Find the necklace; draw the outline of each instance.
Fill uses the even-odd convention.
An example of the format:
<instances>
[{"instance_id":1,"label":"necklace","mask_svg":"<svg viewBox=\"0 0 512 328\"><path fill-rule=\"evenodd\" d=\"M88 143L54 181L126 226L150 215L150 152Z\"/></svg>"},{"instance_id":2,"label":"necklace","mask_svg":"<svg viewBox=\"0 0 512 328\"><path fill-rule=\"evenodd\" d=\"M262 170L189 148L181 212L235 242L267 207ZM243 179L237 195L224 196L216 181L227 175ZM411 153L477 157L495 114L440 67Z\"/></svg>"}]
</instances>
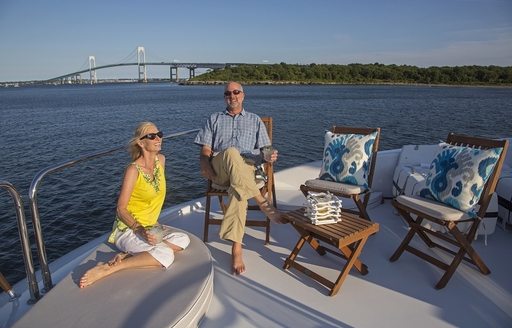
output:
<instances>
[{"instance_id":1,"label":"necklace","mask_svg":"<svg viewBox=\"0 0 512 328\"><path fill-rule=\"evenodd\" d=\"M156 193L160 191L160 168L158 164L158 160L155 160L155 166L153 170L153 177L149 174L143 171L141 167L138 164L137 166L139 170L145 181L151 185L154 189Z\"/></svg>"}]
</instances>

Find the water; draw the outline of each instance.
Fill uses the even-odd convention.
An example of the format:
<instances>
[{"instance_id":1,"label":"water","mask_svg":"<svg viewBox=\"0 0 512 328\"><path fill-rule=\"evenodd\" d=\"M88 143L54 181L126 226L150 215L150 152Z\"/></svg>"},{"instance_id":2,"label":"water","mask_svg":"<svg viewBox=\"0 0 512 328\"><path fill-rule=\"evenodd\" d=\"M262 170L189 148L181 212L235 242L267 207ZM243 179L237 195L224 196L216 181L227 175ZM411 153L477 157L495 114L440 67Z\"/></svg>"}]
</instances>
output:
<instances>
[{"instance_id":1,"label":"water","mask_svg":"<svg viewBox=\"0 0 512 328\"><path fill-rule=\"evenodd\" d=\"M223 86L181 86L169 84L127 84L119 85L72 86L0 89L0 180L10 181L22 195L31 233L32 229L28 205L28 189L34 176L43 169L88 154L120 146L127 142L138 122L147 120L155 122L166 134L199 128L211 112L223 109ZM321 158L324 131L332 125L377 126L382 128L381 149L397 148L404 144L434 143L445 138L450 131L490 137L511 136L512 88L428 87L406 86L246 86L245 108L262 116L272 116L274 120L274 144L280 155L276 170ZM129 161L128 153L121 151L112 155L81 163L71 168L51 174L43 180L37 197L48 258L53 260L82 244L109 231L114 217L116 202L124 168ZM199 148L193 144L193 134L164 142L163 152L167 158L166 168L168 187L167 206L202 196L206 182L199 176L198 158ZM14 208L9 193L0 189L0 270L12 283L25 277Z\"/></svg>"}]
</instances>

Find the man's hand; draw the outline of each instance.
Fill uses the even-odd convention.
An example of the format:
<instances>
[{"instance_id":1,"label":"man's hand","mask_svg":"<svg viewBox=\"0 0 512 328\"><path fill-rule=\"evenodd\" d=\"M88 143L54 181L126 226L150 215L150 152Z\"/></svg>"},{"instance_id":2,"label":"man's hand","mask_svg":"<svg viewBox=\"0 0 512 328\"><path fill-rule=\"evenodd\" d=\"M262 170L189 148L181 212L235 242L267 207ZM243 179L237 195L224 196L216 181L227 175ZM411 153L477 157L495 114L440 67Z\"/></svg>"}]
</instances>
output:
<instances>
[{"instance_id":1,"label":"man's hand","mask_svg":"<svg viewBox=\"0 0 512 328\"><path fill-rule=\"evenodd\" d=\"M278 157L278 151L274 149L274 150L271 155L270 158L270 162L273 163L276 161L277 161Z\"/></svg>"},{"instance_id":2,"label":"man's hand","mask_svg":"<svg viewBox=\"0 0 512 328\"><path fill-rule=\"evenodd\" d=\"M201 148L200 159L200 171L201 175L207 179L212 180L215 176L216 178L216 174L213 169L210 162L210 158L213 152L212 152L211 148L207 147L208 146L204 146Z\"/></svg>"},{"instance_id":3,"label":"man's hand","mask_svg":"<svg viewBox=\"0 0 512 328\"><path fill-rule=\"evenodd\" d=\"M216 175L213 169L209 163L206 165L201 165L201 172L200 170L201 175L207 179L212 180Z\"/></svg>"},{"instance_id":4,"label":"man's hand","mask_svg":"<svg viewBox=\"0 0 512 328\"><path fill-rule=\"evenodd\" d=\"M276 149L268 150L264 149L262 152L263 159L264 161L269 163L273 163L276 161L277 161L278 156L278 152Z\"/></svg>"}]
</instances>

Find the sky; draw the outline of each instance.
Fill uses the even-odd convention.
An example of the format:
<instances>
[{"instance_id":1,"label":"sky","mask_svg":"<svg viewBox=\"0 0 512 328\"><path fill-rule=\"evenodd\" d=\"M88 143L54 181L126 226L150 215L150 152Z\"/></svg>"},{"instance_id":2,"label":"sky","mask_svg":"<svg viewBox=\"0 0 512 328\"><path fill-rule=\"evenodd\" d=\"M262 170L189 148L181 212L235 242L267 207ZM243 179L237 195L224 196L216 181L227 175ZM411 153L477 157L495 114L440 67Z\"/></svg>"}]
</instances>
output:
<instances>
[{"instance_id":1,"label":"sky","mask_svg":"<svg viewBox=\"0 0 512 328\"><path fill-rule=\"evenodd\" d=\"M11 81L44 80L88 68L90 56L95 56L96 66L137 61L136 50L140 45L145 48L146 62L239 62L250 63L327 64L374 63L417 66L421 67L440 66L486 65L512 66L512 0L265 0L243 1L203 0L0 0L0 82ZM98 70L98 78L125 77L138 78L137 66L118 69ZM148 77L169 77L169 68L148 66Z\"/></svg>"}]
</instances>

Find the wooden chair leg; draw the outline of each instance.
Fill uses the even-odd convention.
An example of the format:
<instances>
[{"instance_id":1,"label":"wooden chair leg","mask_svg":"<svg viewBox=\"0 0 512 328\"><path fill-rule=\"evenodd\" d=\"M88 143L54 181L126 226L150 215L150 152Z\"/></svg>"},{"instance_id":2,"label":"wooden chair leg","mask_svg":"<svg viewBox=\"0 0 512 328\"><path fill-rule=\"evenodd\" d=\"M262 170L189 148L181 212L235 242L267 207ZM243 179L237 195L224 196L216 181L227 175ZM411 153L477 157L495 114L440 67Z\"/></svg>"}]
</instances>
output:
<instances>
[{"instance_id":1,"label":"wooden chair leg","mask_svg":"<svg viewBox=\"0 0 512 328\"><path fill-rule=\"evenodd\" d=\"M274 207L277 209L277 203L275 189L275 185L276 184L272 183L270 189L269 187L267 193L270 195L268 195L272 202ZM269 218L266 218L266 225L265 227L266 233L265 243L267 246L270 242L270 233L271 223Z\"/></svg>"},{"instance_id":2,"label":"wooden chair leg","mask_svg":"<svg viewBox=\"0 0 512 328\"><path fill-rule=\"evenodd\" d=\"M266 223L265 227L266 233L265 241L265 245L268 245L270 242L270 221L267 217L266 219Z\"/></svg>"},{"instance_id":3,"label":"wooden chair leg","mask_svg":"<svg viewBox=\"0 0 512 328\"><path fill-rule=\"evenodd\" d=\"M358 209L360 217L369 221L371 221L371 220L367 212L365 204L363 204L363 202L359 196L360 195L354 195L352 198Z\"/></svg>"},{"instance_id":4,"label":"wooden chair leg","mask_svg":"<svg viewBox=\"0 0 512 328\"><path fill-rule=\"evenodd\" d=\"M481 273L486 275L490 274L490 270L476 251L472 246L471 243L474 237L474 234L465 235L457 228L456 223L448 227L450 232L459 243L463 249L468 255L481 272Z\"/></svg>"},{"instance_id":5,"label":"wooden chair leg","mask_svg":"<svg viewBox=\"0 0 512 328\"><path fill-rule=\"evenodd\" d=\"M218 197L220 207L223 214L225 214L226 210L226 206L228 206L224 203L223 198L223 197L224 196L220 195Z\"/></svg>"},{"instance_id":6,"label":"wooden chair leg","mask_svg":"<svg viewBox=\"0 0 512 328\"><path fill-rule=\"evenodd\" d=\"M412 239L414 236L416 232L411 228L407 234L406 236L390 258L389 261L394 262L402 255L409 243Z\"/></svg>"},{"instance_id":7,"label":"wooden chair leg","mask_svg":"<svg viewBox=\"0 0 512 328\"><path fill-rule=\"evenodd\" d=\"M456 224L452 222L448 226L449 232L459 244L459 250L448 267L446 271L436 285L436 289L440 289L444 288L453 275L465 256L467 254L480 271L484 275L490 274L490 269L486 265L478 254L471 245L467 238L472 238L471 233L467 237L458 229Z\"/></svg>"},{"instance_id":8,"label":"wooden chair leg","mask_svg":"<svg viewBox=\"0 0 512 328\"><path fill-rule=\"evenodd\" d=\"M446 270L442 277L438 282L435 287L436 289L440 289L444 288L455 272L458 266L461 262L464 257L465 253L466 252L462 249L461 249L454 258L451 263Z\"/></svg>"},{"instance_id":9,"label":"wooden chair leg","mask_svg":"<svg viewBox=\"0 0 512 328\"><path fill-rule=\"evenodd\" d=\"M272 189L271 187L272 193L272 199L274 207L276 208L278 207L277 202L275 187L275 184L272 184Z\"/></svg>"},{"instance_id":10,"label":"wooden chair leg","mask_svg":"<svg viewBox=\"0 0 512 328\"><path fill-rule=\"evenodd\" d=\"M206 202L205 217L204 226L203 241L206 242L208 241L209 224L210 216L211 197L207 195L206 198Z\"/></svg>"},{"instance_id":11,"label":"wooden chair leg","mask_svg":"<svg viewBox=\"0 0 512 328\"><path fill-rule=\"evenodd\" d=\"M417 216L417 218L413 219L409 212L405 211L404 210L400 208L396 208L401 216L403 217L411 229L414 228L416 233L424 242L429 248L431 248L435 246L431 239L428 236L425 232L421 230L421 223L425 220L421 216Z\"/></svg>"}]
</instances>

